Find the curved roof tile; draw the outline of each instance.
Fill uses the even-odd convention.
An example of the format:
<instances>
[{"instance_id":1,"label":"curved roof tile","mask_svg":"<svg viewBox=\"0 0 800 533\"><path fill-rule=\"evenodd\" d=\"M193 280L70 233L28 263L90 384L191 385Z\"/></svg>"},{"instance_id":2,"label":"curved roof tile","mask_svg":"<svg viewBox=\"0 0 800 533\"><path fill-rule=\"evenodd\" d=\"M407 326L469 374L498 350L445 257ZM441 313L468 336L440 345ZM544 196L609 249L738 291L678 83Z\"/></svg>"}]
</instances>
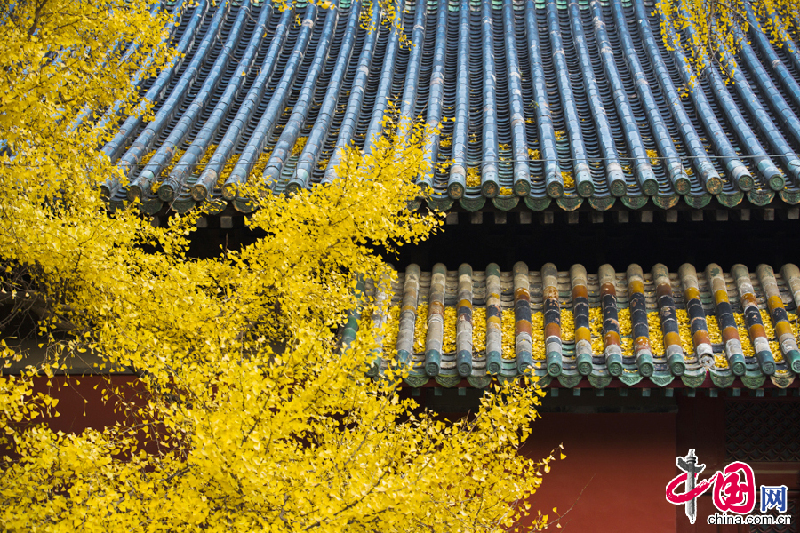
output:
<instances>
[{"instance_id":1,"label":"curved roof tile","mask_svg":"<svg viewBox=\"0 0 800 533\"><path fill-rule=\"evenodd\" d=\"M674 382L693 388L701 386L761 388L766 384L786 389L800 371L800 354L796 340L798 325L797 308L800 303L800 269L789 263L776 271L764 264L751 273L744 265L735 265L728 274L714 263L699 271L688 262L672 273L662 264L646 270L635 264L622 273L605 264L595 274L576 264L567 271L558 271L553 263L536 270L521 262L506 272L493 263L481 270L465 264L453 271L438 263L429 273L412 264L399 274L391 295L377 295L391 301L388 316L372 316L374 326L385 324L383 348L369 374L379 376L395 358L412 366L406 383L418 387L434 381L442 386L457 386L464 381L482 388L494 378L512 379L527 373L538 377L543 386L556 379L564 387L605 387L616 381L628 386L667 386ZM351 338L359 321L351 320L344 337ZM366 289L368 295L375 288L367 282Z\"/></svg>"},{"instance_id":2,"label":"curved roof tile","mask_svg":"<svg viewBox=\"0 0 800 533\"><path fill-rule=\"evenodd\" d=\"M192 8L172 7L183 12L172 40L180 54L158 77L141 82L141 93L155 102L155 119L148 123L128 116L103 151L125 171L132 185L124 188L112 180L102 185L113 206L140 195L144 211L154 213L167 208L182 212L203 201L218 211L231 207L246 212L253 206L237 193L241 184L265 182L276 193L335 179L335 166L349 143L368 150L390 112L399 114L395 124L423 120L441 130L424 148L432 170L419 179L431 187L430 206L479 210L490 204L505 211L524 203L532 211L556 206L572 211L586 202L594 209L607 210L617 203L634 210L650 202L666 210L680 203L700 209L714 199L730 208L744 200L758 206L777 200L790 204L800 203L800 88L795 77L800 65L797 54L776 46L750 22L748 42L734 58L734 88L727 87L716 67L694 80L682 52L667 50L657 34L659 21L639 0L626 4L617 2L534 0L405 2L397 28L382 24L377 3L366 7L360 2L329 8L298 2L291 12L282 13L268 2L203 2ZM357 23L368 16L374 32ZM684 96L677 89L689 85Z\"/></svg>"}]
</instances>

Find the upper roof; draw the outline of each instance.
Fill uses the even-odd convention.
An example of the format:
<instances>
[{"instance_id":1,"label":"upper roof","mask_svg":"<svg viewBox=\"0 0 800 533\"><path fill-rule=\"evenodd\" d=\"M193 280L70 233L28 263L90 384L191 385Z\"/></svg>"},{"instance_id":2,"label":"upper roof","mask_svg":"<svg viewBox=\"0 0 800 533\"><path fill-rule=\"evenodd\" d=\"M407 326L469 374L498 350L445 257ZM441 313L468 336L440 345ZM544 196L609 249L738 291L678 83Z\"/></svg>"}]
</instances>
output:
<instances>
[{"instance_id":1,"label":"upper roof","mask_svg":"<svg viewBox=\"0 0 800 533\"><path fill-rule=\"evenodd\" d=\"M168 206L181 212L201 201L211 201L216 209L250 210L250 203L236 196L236 184L249 180L261 180L277 192L333 179L338 147L354 143L368 151L386 113L398 113L400 122L421 118L442 129L427 147L437 169L421 179L434 189L429 203L437 208L478 210L493 203L496 208L577 209L583 202L600 211L616 205L636 209L650 201L665 210L678 204L700 209L713 200L730 207L746 201L759 207L774 201L792 204L800 202L800 85L800 55L773 45L754 23L737 56L732 85L716 70L709 69L695 89L682 90L692 73L682 53L664 48L653 4L638 0L626 3L577 0L409 1L402 12L404 33L414 46L402 46L398 28L380 24L379 3L342 2L339 8L324 9L296 1L294 11L281 13L268 2L256 5L203 1L185 8L172 42L181 55L176 64L142 85L142 92L157 102L155 119L147 124L129 117L103 151L129 172L131 186L123 190L115 181L103 185L113 204L140 195L146 211L154 213Z\"/></svg>"}]
</instances>

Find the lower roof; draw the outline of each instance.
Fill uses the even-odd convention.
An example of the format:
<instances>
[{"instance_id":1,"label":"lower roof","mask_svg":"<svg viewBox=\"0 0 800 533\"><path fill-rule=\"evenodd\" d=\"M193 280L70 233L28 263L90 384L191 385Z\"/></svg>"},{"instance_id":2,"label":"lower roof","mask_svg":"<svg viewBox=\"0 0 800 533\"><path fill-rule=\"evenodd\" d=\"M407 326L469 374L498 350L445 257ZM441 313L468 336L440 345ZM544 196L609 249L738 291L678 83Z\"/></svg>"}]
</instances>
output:
<instances>
[{"instance_id":1,"label":"lower roof","mask_svg":"<svg viewBox=\"0 0 800 533\"><path fill-rule=\"evenodd\" d=\"M791 387L800 368L800 352L797 347L797 307L800 302L800 269L791 263L775 269L762 264L752 273L744 265L736 265L727 273L714 263L704 268L686 263L676 273L659 264L645 269L632 264L623 272L617 272L609 265L602 265L597 272L587 272L580 264L559 272L552 263L535 270L520 261L508 272L491 263L481 270L465 264L453 271L438 263L429 273L412 264L397 276L388 315L373 315L374 326L385 324L384 349L369 372L377 377L387 369L393 358L410 363L412 370L405 383L413 387L435 384L446 387L465 386L485 387L495 378L508 381L524 374L536 376L542 386L582 387L653 386L780 388ZM345 327L343 338L349 339L358 325L354 319Z\"/></svg>"}]
</instances>

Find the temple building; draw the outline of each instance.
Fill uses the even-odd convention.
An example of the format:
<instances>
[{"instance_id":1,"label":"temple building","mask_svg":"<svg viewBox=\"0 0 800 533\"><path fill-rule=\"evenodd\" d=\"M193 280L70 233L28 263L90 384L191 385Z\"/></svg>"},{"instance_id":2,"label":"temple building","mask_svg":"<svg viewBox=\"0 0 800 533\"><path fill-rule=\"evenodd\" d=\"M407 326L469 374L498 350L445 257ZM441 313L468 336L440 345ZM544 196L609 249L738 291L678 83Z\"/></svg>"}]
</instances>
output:
<instances>
[{"instance_id":1,"label":"temple building","mask_svg":"<svg viewBox=\"0 0 800 533\"><path fill-rule=\"evenodd\" d=\"M205 205L212 213L200 219L193 251L200 256L251 239L243 222L254 206L237 191L252 182L280 194L334 180L343 148L353 144L369 153L387 115L400 124L421 120L440 129L425 147L432 170L419 179L432 193L410 208L446 211L444 231L392 260L398 273L389 314L373 319L390 322L392 333L370 372L378 379L392 357L412 364L407 393L439 413L464 414L477 408L480 393L490 382L532 373L547 392L532 439L520 452L540 457L563 442L567 459L556 463L532 503L545 512L556 506L564 531L796 531L800 498L800 396L797 309L800 304L800 55L796 46L772 44L750 10L748 31L724 73L715 63L697 76L682 50L666 48L653 0L410 0L403 6L400 25L384 24L379 3L342 0L337 7L297 3L283 12L269 1L171 4L181 19L171 39L180 56L158 75L142 83L141 93L156 102L152 122L128 117L103 151L128 174L128 186L112 180L101 186L112 210L138 197L143 213L162 225L170 215ZM787 486L791 525L708 525L705 517L715 512L710 490L697 500L697 522L665 499L665 487L678 473L675 460L691 451L706 468L702 479L736 460L751 465L758 485Z\"/></svg>"}]
</instances>

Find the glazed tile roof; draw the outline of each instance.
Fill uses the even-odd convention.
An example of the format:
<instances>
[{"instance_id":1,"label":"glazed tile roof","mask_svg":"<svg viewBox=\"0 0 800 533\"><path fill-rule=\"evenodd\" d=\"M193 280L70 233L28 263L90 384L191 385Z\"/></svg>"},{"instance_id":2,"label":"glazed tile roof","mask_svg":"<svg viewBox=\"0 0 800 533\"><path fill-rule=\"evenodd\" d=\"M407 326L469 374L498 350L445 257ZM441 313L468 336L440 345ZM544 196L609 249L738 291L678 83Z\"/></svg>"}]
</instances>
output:
<instances>
[{"instance_id":1,"label":"glazed tile roof","mask_svg":"<svg viewBox=\"0 0 800 533\"><path fill-rule=\"evenodd\" d=\"M672 273L662 264L647 270L631 264L625 272L617 272L608 264L589 274L580 264L559 272L552 263L535 270L520 262L508 273L492 263L480 271L465 264L453 271L438 263L431 272L423 272L414 264L398 275L391 297L391 307L387 316L351 317L342 334L346 343L361 324L386 325L382 352L369 372L374 377L385 371L393 358L411 363L412 371L406 382L414 388L432 383L447 387L468 384L478 387L488 386L493 376L508 380L530 372L545 386L556 380L563 387L591 386L601 388L615 383L630 386L667 386L674 382L683 386L747 387L755 389L765 386L790 387L800 369L800 352L797 347L797 307L800 302L800 269L791 263L775 270L764 264L751 273L744 265L735 265L728 274L714 263L702 271L687 263Z\"/></svg>"},{"instance_id":2,"label":"glazed tile roof","mask_svg":"<svg viewBox=\"0 0 800 533\"><path fill-rule=\"evenodd\" d=\"M110 180L102 186L113 206L140 196L145 212L184 211L206 201L217 211L231 207L247 213L252 204L237 195L237 186L248 181L265 184L277 193L334 179L341 147L353 143L368 151L386 113L398 112L400 122L420 118L442 129L426 148L435 170L419 179L433 188L429 203L439 209L484 207L574 210L586 203L598 211L621 205L635 210L650 202L665 209L680 203L699 209L714 200L729 208L743 201L760 207L774 201L795 204L800 197L800 87L800 55L775 46L753 25L736 59L735 84L726 84L718 71L710 70L695 90L680 91L691 73L681 52L665 50L652 4L637 0L625 3L578 0L408 1L402 13L404 31L380 23L379 4L341 1L338 9L296 3L294 11L281 12L268 3L203 2L171 7L183 13L172 42L182 56L161 74L142 83L141 92L156 102L153 122L128 117L104 151L128 173L129 187ZM366 32L358 17L363 15L378 31ZM400 31L416 46L401 46Z\"/></svg>"}]
</instances>

